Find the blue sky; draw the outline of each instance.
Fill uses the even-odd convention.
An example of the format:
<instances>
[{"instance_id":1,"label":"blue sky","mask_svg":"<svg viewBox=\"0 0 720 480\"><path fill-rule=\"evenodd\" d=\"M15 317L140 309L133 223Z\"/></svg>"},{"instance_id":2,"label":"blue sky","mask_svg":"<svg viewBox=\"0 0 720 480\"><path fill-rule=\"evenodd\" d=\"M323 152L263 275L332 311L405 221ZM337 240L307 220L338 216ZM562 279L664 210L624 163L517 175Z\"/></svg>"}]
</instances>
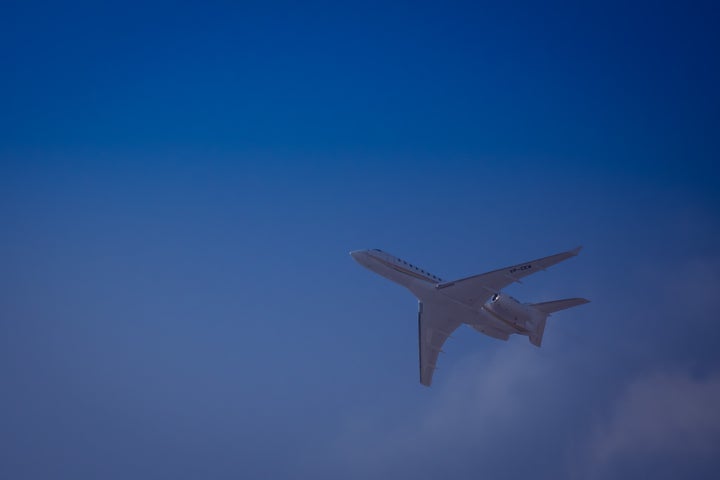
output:
<instances>
[{"instance_id":1,"label":"blue sky","mask_svg":"<svg viewBox=\"0 0 720 480\"><path fill-rule=\"evenodd\" d=\"M716 303L720 281L719 122L718 12L710 3L556 4L400 3L259 3L50 4L19 2L0 9L0 259L0 376L4 381L0 412L0 476L11 478L339 478L478 478L634 478L641 472L660 478L714 478L720 445L720 379ZM381 247L445 278L462 277L581 245L582 255L508 290L525 302L583 295L593 303L552 317L541 350L519 337L503 343L462 328L447 345L431 390L417 383L416 301L409 293L354 264L348 250Z\"/></svg>"}]
</instances>

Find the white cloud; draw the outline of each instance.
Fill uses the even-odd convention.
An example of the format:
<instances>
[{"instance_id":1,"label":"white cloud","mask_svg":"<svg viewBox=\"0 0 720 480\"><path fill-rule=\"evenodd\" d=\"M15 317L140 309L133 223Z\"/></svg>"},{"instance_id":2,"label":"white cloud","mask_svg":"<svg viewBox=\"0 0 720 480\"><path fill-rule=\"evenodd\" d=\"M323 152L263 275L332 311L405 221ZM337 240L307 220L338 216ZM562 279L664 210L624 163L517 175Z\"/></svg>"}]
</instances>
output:
<instances>
[{"instance_id":1,"label":"white cloud","mask_svg":"<svg viewBox=\"0 0 720 480\"><path fill-rule=\"evenodd\" d=\"M433 400L415 407L409 412L366 413L346 425L340 437L333 440L331 475L349 478L436 478L440 475L474 479L479 470L493 478L589 478L632 477L633 470L623 463L628 458L647 471L659 468L655 460L659 454L684 473L692 468L687 459L698 459L711 462L720 452L720 373L699 380L683 373L660 373L634 381L613 400L595 398L586 381L588 376L581 370L518 341L493 350L492 355L474 354L454 366L446 383L438 382ZM592 411L607 411L605 419L594 424L588 416Z\"/></svg>"},{"instance_id":2,"label":"white cloud","mask_svg":"<svg viewBox=\"0 0 720 480\"><path fill-rule=\"evenodd\" d=\"M589 468L595 472L631 457L660 455L677 459L720 456L720 373L699 381L681 373L660 373L638 380L631 384L615 403L610 419L597 428L591 439L589 449Z\"/></svg>"},{"instance_id":3,"label":"white cloud","mask_svg":"<svg viewBox=\"0 0 720 480\"><path fill-rule=\"evenodd\" d=\"M445 384L436 380L435 391L425 393L436 397L413 413L389 424L377 420L377 415L367 414L353 420L332 447L344 477L354 473L359 478L374 476L381 478L436 478L439 473L453 473L456 478L469 475L467 469L486 462L488 468L527 468L519 462L515 467L507 466L506 461L519 455L525 457L532 464L534 445L542 435L542 429L531 430L535 426L552 421L543 417L545 411L558 393L548 388L548 380L557 373L549 357L521 342L510 342L492 351L474 354L444 373L450 376Z\"/></svg>"}]
</instances>

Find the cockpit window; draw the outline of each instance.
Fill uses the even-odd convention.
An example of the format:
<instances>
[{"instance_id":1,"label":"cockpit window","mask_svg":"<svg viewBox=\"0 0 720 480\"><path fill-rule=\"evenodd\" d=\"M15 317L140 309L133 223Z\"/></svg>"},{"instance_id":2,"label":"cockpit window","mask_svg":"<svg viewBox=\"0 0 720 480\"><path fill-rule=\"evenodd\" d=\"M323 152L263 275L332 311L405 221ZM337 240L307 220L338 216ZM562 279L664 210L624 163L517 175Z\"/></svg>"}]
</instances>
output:
<instances>
[{"instance_id":1,"label":"cockpit window","mask_svg":"<svg viewBox=\"0 0 720 480\"><path fill-rule=\"evenodd\" d=\"M382 252L382 250L378 249L373 249L373 251Z\"/></svg>"}]
</instances>

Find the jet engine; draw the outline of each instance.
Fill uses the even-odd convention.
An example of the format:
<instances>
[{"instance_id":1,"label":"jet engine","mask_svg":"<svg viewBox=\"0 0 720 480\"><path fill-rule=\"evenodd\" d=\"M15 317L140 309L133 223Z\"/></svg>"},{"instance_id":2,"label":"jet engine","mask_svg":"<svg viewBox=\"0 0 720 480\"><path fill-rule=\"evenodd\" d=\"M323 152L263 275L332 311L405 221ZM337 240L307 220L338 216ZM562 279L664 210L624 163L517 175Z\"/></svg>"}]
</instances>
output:
<instances>
[{"instance_id":1,"label":"jet engine","mask_svg":"<svg viewBox=\"0 0 720 480\"><path fill-rule=\"evenodd\" d=\"M495 293L487 303L482 307L492 315L517 328L524 329L529 326L532 316L531 311L525 306L512 297L504 294Z\"/></svg>"}]
</instances>

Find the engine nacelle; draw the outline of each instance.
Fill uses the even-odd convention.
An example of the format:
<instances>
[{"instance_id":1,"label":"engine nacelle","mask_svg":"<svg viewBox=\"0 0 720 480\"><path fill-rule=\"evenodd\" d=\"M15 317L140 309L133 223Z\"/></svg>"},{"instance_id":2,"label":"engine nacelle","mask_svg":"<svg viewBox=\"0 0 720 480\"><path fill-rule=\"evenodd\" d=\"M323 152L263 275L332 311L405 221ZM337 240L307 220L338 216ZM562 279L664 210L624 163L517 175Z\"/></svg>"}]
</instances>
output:
<instances>
[{"instance_id":1,"label":"engine nacelle","mask_svg":"<svg viewBox=\"0 0 720 480\"><path fill-rule=\"evenodd\" d=\"M496 293L491 298L485 305L484 308L489 311L492 315L497 317L517 328L522 329L527 329L533 327L535 323L532 312L525 306L512 297L504 294Z\"/></svg>"}]
</instances>

